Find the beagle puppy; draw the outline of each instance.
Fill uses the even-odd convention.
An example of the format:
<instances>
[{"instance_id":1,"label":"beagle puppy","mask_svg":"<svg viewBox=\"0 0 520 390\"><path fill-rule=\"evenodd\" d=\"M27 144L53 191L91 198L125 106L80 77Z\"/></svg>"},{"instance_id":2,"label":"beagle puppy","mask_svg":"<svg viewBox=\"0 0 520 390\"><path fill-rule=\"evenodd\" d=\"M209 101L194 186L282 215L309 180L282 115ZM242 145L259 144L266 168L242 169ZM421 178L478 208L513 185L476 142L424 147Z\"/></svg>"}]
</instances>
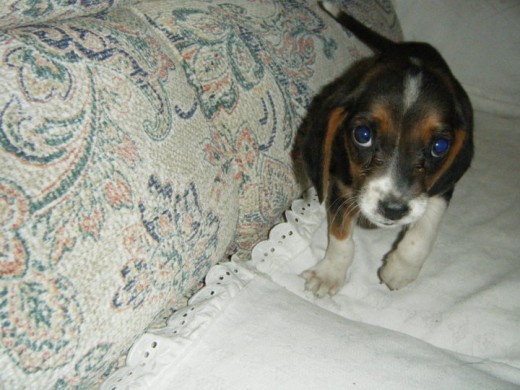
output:
<instances>
[{"instance_id":1,"label":"beagle puppy","mask_svg":"<svg viewBox=\"0 0 520 390\"><path fill-rule=\"evenodd\" d=\"M385 258L379 273L380 280L391 290L400 289L415 280L431 250L455 185L469 167L473 156L473 114L469 98L437 50L428 44L415 42L396 43L372 31L329 2L323 2L322 7L340 23L374 51L375 55L358 61L338 79L324 89L313 101L303 125L304 137L302 154L307 175L316 189L321 202L326 202L328 221L328 245L324 259L301 275L306 280L305 287L319 297L336 294L343 285L354 256L353 228L357 225L376 227L404 227L399 241Z\"/></svg>"}]
</instances>

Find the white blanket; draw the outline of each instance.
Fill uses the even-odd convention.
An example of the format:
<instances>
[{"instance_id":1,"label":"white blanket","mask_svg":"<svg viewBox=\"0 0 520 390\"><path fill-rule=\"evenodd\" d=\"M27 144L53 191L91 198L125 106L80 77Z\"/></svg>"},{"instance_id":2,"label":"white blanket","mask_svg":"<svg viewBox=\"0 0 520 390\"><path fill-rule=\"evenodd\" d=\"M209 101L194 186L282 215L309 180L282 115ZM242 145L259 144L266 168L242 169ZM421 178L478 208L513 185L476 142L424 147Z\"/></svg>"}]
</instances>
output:
<instances>
[{"instance_id":1,"label":"white blanket","mask_svg":"<svg viewBox=\"0 0 520 390\"><path fill-rule=\"evenodd\" d=\"M378 282L377 271L397 234L397 230L358 230L355 235L356 257L346 286L333 298L317 299L305 291L299 273L316 262L323 254L326 243L325 211L314 199L298 200L287 214L288 222L274 228L269 240L261 243L252 251L253 262L221 264L212 269L205 288L191 300L189 307L173 315L168 327L150 332L137 341L127 359L127 365L118 371L104 384L104 388L181 389L497 389L519 388L520 384L520 178L520 140L519 121L477 112L476 125L476 158L473 166L457 187L432 254L415 282L400 291L392 292Z\"/></svg>"}]
</instances>

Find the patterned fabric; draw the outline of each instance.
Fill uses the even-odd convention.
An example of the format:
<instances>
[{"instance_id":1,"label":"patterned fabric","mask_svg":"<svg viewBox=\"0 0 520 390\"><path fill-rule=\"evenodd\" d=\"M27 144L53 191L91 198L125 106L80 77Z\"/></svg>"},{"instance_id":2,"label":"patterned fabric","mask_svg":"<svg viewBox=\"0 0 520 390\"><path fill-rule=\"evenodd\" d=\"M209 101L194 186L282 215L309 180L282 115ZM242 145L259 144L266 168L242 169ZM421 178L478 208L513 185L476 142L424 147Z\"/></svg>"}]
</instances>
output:
<instances>
[{"instance_id":1,"label":"patterned fabric","mask_svg":"<svg viewBox=\"0 0 520 390\"><path fill-rule=\"evenodd\" d=\"M8 2L0 12L0 158L0 384L6 388L91 388L117 365L118 359L144 330L166 310L180 306L199 287L210 266L232 252L245 253L265 234L300 191L290 154L297 128L314 93L366 50L317 9L315 2L297 0L176 1L172 2L20 0ZM351 11L394 38L400 35L389 0L345 1Z\"/></svg>"},{"instance_id":2,"label":"patterned fabric","mask_svg":"<svg viewBox=\"0 0 520 390\"><path fill-rule=\"evenodd\" d=\"M52 20L73 18L79 16L94 15L108 10L118 5L132 4L135 0L2 0L2 7L0 7L0 28L6 28L45 22Z\"/></svg>"}]
</instances>

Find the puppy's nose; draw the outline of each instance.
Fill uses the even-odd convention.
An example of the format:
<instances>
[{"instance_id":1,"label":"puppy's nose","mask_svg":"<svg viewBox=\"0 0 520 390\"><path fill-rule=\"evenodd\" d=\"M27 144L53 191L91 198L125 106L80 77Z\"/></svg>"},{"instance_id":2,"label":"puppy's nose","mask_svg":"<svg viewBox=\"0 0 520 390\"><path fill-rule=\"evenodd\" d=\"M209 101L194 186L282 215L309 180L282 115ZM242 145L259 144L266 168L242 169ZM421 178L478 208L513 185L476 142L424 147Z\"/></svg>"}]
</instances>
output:
<instances>
[{"instance_id":1,"label":"puppy's nose","mask_svg":"<svg viewBox=\"0 0 520 390\"><path fill-rule=\"evenodd\" d=\"M390 220L396 221L404 217L408 213L409 209L407 202L395 199L388 199L379 202L379 209L381 214L386 218Z\"/></svg>"}]
</instances>

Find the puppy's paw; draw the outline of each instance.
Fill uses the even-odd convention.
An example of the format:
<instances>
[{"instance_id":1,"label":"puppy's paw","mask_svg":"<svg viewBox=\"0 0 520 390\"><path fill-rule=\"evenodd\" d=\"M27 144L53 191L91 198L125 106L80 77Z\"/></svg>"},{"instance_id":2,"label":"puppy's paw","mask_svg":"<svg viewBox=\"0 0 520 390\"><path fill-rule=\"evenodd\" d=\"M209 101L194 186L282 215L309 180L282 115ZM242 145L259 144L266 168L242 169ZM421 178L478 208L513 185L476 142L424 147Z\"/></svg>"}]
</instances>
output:
<instances>
[{"instance_id":1,"label":"puppy's paw","mask_svg":"<svg viewBox=\"0 0 520 390\"><path fill-rule=\"evenodd\" d=\"M338 267L331 261L326 258L313 267L302 273L301 276L306 280L305 285L305 289L312 292L316 296L320 298L328 294L328 295L332 296L338 293L339 290L343 287L345 280L345 272L338 271Z\"/></svg>"},{"instance_id":2,"label":"puppy's paw","mask_svg":"<svg viewBox=\"0 0 520 390\"><path fill-rule=\"evenodd\" d=\"M380 268L378 273L381 280L390 290L397 290L406 286L415 280L419 273L421 268L407 262L395 251L388 255L384 265Z\"/></svg>"}]
</instances>

